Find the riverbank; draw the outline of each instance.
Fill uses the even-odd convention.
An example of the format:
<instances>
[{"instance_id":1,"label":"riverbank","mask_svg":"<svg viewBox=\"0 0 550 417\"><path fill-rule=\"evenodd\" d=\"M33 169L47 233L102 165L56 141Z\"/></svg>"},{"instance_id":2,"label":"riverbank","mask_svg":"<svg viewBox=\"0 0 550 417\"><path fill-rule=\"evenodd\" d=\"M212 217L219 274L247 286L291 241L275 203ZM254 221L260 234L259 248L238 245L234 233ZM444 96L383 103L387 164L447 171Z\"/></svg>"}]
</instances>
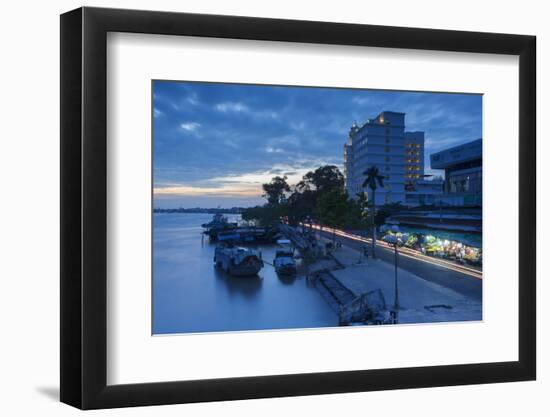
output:
<instances>
[{"instance_id":1,"label":"riverbank","mask_svg":"<svg viewBox=\"0 0 550 417\"><path fill-rule=\"evenodd\" d=\"M405 269L397 268L399 295L398 323L420 323L441 322L474 321L482 320L482 301L476 297L468 296L453 289L427 280ZM380 290L388 310L393 309L395 300L395 265L382 259L364 258L358 249L341 240L342 246L332 251L332 256L335 261L333 267L324 270L343 287L351 292L356 298L368 293ZM322 237L321 242L326 243L330 242L329 238Z\"/></svg>"}]
</instances>

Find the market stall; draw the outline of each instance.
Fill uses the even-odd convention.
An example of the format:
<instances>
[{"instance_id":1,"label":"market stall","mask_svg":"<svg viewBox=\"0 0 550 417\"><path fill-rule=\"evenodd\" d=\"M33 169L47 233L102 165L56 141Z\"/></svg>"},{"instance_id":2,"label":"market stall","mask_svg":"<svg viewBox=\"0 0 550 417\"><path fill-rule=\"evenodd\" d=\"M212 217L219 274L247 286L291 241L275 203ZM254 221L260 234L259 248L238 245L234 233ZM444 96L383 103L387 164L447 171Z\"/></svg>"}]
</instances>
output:
<instances>
[{"instance_id":1,"label":"market stall","mask_svg":"<svg viewBox=\"0 0 550 417\"><path fill-rule=\"evenodd\" d=\"M418 251L426 255L452 260L462 264L467 264L475 266L482 266L482 248L463 242L438 236L437 232L421 233L417 231L413 233L411 232L404 232L395 226L385 225L380 228L383 241L385 236L394 235L402 242L402 246Z\"/></svg>"}]
</instances>

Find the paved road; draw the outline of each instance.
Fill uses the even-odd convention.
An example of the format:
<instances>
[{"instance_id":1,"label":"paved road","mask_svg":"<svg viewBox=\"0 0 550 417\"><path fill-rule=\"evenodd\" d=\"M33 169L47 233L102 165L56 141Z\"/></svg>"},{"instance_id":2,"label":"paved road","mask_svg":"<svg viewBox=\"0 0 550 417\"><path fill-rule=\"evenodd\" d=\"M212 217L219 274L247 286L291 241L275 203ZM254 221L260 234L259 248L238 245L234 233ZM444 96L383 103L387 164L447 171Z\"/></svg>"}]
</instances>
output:
<instances>
[{"instance_id":1,"label":"paved road","mask_svg":"<svg viewBox=\"0 0 550 417\"><path fill-rule=\"evenodd\" d=\"M442 266L409 256L399 256L398 261L398 266L403 269L413 273L418 276L424 279L454 290L461 294L473 298L478 301L482 301L482 279L473 277L459 271ZM379 259L393 264L394 260L394 253L393 249L377 245L376 250L376 255ZM338 240L350 247L359 250L364 247L367 243L359 241L343 236L338 236ZM332 237L332 233L323 231L323 236L330 238Z\"/></svg>"}]
</instances>

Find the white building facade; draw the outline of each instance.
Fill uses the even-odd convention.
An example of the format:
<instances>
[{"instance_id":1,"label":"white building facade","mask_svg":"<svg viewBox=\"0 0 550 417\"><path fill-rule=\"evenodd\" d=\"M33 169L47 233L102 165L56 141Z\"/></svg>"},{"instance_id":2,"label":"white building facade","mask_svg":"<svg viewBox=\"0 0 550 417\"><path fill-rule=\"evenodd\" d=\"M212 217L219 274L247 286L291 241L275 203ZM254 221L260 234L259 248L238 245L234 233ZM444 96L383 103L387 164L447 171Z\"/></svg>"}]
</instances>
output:
<instances>
[{"instance_id":1,"label":"white building facade","mask_svg":"<svg viewBox=\"0 0 550 417\"><path fill-rule=\"evenodd\" d=\"M405 205L410 206L418 206L439 204L443 192L444 180L440 177L438 178L424 179L420 179L408 185L406 183L406 196Z\"/></svg>"},{"instance_id":2,"label":"white building facade","mask_svg":"<svg viewBox=\"0 0 550 417\"><path fill-rule=\"evenodd\" d=\"M387 111L380 113L375 119L369 119L361 128L355 124L350 129L347 143L344 147L346 187L349 195L353 197L362 192L367 192L371 202L372 200L371 189L363 189L362 185L365 179L364 171L373 166L378 167L380 175L384 176L384 188L377 189L377 205L405 200L404 184L405 162L405 127L404 122L405 114Z\"/></svg>"},{"instance_id":3,"label":"white building facade","mask_svg":"<svg viewBox=\"0 0 550 417\"><path fill-rule=\"evenodd\" d=\"M430 156L430 164L432 169L441 169L445 170L445 176L444 193L440 198L443 204L466 206L481 206L482 202L482 138L429 155Z\"/></svg>"},{"instance_id":4,"label":"white building facade","mask_svg":"<svg viewBox=\"0 0 550 417\"><path fill-rule=\"evenodd\" d=\"M365 179L365 171L371 167L376 166L379 170L379 174L384 177L384 187L376 189L376 205L401 202L401 204L416 205L425 200L417 195L424 190L430 189L429 194L433 193L434 188L426 187L424 183L424 132L405 132L405 114L396 112L384 111L374 118L369 120L360 127L355 124L351 127L347 142L344 146L344 171L346 188L350 196L354 198L360 193L367 192L370 200L372 201L371 189L361 187ZM407 194L416 195L407 204Z\"/></svg>"}]
</instances>

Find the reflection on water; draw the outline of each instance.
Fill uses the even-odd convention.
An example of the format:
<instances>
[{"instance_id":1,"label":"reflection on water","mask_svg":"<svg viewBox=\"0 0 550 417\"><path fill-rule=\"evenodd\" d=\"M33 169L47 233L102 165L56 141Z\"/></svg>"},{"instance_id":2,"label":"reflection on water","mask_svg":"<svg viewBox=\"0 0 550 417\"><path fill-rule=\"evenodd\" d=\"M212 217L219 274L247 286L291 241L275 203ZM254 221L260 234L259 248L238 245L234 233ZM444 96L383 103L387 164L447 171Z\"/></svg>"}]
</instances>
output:
<instances>
[{"instance_id":1,"label":"reflection on water","mask_svg":"<svg viewBox=\"0 0 550 417\"><path fill-rule=\"evenodd\" d=\"M270 264L275 256L275 245L257 245L266 264L257 277L233 277L214 267L213 260L215 245L202 238L200 225L209 221L212 216L207 214L180 214L154 213L153 218L153 328L154 334L246 330L254 330L338 326L336 315L315 289L308 286L299 266L299 276L278 276Z\"/></svg>"},{"instance_id":2,"label":"reflection on water","mask_svg":"<svg viewBox=\"0 0 550 417\"><path fill-rule=\"evenodd\" d=\"M228 293L232 293L234 292L242 294L244 296L254 296L261 288L263 280L260 276L254 277L235 277L227 274L222 270L217 268L213 268L213 272L217 279L221 280L227 287Z\"/></svg>"},{"instance_id":3,"label":"reflection on water","mask_svg":"<svg viewBox=\"0 0 550 417\"><path fill-rule=\"evenodd\" d=\"M293 285L297 277L296 275L279 275L278 277L280 282L284 285Z\"/></svg>"}]
</instances>

